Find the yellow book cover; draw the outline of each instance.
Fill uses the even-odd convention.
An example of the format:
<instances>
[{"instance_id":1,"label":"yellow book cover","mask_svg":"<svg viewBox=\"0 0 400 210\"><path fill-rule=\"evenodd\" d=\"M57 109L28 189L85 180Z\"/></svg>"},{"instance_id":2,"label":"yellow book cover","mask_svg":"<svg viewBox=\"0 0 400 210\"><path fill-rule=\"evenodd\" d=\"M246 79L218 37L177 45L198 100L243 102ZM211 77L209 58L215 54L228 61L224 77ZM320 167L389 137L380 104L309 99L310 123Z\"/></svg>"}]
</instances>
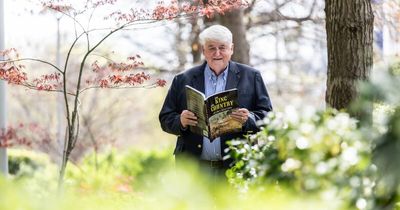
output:
<instances>
[{"instance_id":1,"label":"yellow book cover","mask_svg":"<svg viewBox=\"0 0 400 210\"><path fill-rule=\"evenodd\" d=\"M204 94L192 87L187 85L186 88L187 105L187 109L192 112L197 116L198 120L198 126L190 126L190 130L194 133L208 137L211 141L220 136L232 133L239 132L242 130L242 124L231 117L232 111L239 108L237 98L237 89L232 89L217 93L210 96L206 98Z\"/></svg>"}]
</instances>

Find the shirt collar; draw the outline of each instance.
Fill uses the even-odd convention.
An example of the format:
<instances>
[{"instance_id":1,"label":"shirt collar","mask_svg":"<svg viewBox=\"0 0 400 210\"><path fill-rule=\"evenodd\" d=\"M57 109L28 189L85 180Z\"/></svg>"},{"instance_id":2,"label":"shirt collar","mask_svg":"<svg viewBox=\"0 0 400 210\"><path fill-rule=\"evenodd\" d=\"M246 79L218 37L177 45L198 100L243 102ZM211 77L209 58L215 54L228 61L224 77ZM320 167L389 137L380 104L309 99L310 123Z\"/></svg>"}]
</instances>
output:
<instances>
[{"instance_id":1,"label":"shirt collar","mask_svg":"<svg viewBox=\"0 0 400 210\"><path fill-rule=\"evenodd\" d=\"M224 81L226 81L229 67L229 62L227 66L224 70L219 76L216 76L216 75L211 69L208 64L206 64L205 71L205 78L209 78L207 79L212 80L218 78L223 78Z\"/></svg>"}]
</instances>

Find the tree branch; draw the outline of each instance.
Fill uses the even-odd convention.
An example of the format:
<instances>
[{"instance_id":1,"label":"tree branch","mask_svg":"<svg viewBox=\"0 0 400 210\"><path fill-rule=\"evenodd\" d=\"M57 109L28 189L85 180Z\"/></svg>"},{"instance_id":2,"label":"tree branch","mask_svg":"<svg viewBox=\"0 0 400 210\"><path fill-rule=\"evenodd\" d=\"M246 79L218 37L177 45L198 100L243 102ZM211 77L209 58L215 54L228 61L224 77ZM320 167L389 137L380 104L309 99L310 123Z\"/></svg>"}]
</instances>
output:
<instances>
[{"instance_id":1,"label":"tree branch","mask_svg":"<svg viewBox=\"0 0 400 210\"><path fill-rule=\"evenodd\" d=\"M317 0L314 0L309 12L305 17L293 17L287 16L281 13L280 8L281 8L285 5L291 1L287 1L280 4L276 4L276 8L274 10L267 12L263 12L258 15L259 18L253 19L252 18L251 25L246 26L249 28L253 26L266 25L274 22L287 21L293 21L299 23L301 23L307 21L312 21L314 22L320 20L319 18L312 18L312 15L317 5Z\"/></svg>"},{"instance_id":2,"label":"tree branch","mask_svg":"<svg viewBox=\"0 0 400 210\"><path fill-rule=\"evenodd\" d=\"M6 60L0 60L0 64L5 63L15 62L26 61L34 61L42 63L49 65L54 68L60 73L63 74L63 71L58 67L51 63L50 62L39 59L31 58L20 58L22 59Z\"/></svg>"},{"instance_id":3,"label":"tree branch","mask_svg":"<svg viewBox=\"0 0 400 210\"><path fill-rule=\"evenodd\" d=\"M113 89L117 90L122 89L134 89L139 88L144 89L142 88L147 89L149 89L154 88L158 86L155 82L154 84L143 85L137 86L121 86L107 87L107 89ZM104 89L103 87L99 86L90 86L92 87L87 87L82 89L80 92L81 95L84 91L86 91L92 89Z\"/></svg>"}]
</instances>

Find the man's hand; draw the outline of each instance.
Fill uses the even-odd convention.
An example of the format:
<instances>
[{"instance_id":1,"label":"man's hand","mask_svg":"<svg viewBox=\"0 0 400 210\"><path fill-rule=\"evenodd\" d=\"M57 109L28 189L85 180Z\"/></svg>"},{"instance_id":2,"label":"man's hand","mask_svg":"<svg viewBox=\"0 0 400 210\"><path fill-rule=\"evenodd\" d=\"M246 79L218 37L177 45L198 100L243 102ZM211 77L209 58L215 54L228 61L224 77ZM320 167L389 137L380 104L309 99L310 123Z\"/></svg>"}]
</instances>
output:
<instances>
[{"instance_id":1,"label":"man's hand","mask_svg":"<svg viewBox=\"0 0 400 210\"><path fill-rule=\"evenodd\" d=\"M180 116L180 120L183 127L183 128L187 128L188 125L192 126L196 126L197 124L197 118L193 112L187 110L183 110Z\"/></svg>"},{"instance_id":2,"label":"man's hand","mask_svg":"<svg viewBox=\"0 0 400 210\"><path fill-rule=\"evenodd\" d=\"M231 117L236 120L240 122L242 125L245 124L249 117L250 111L245 108L240 108L236 110L231 113Z\"/></svg>"}]
</instances>

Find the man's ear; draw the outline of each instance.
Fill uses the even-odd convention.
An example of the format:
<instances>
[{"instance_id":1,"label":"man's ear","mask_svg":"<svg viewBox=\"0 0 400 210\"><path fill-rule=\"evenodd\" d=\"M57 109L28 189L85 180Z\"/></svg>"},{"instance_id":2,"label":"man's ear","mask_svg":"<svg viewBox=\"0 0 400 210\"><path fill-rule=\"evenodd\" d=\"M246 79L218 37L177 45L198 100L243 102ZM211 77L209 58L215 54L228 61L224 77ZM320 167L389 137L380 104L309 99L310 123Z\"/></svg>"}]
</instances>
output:
<instances>
[{"instance_id":1,"label":"man's ear","mask_svg":"<svg viewBox=\"0 0 400 210\"><path fill-rule=\"evenodd\" d=\"M231 44L231 50L233 54L234 51L234 43Z\"/></svg>"}]
</instances>

